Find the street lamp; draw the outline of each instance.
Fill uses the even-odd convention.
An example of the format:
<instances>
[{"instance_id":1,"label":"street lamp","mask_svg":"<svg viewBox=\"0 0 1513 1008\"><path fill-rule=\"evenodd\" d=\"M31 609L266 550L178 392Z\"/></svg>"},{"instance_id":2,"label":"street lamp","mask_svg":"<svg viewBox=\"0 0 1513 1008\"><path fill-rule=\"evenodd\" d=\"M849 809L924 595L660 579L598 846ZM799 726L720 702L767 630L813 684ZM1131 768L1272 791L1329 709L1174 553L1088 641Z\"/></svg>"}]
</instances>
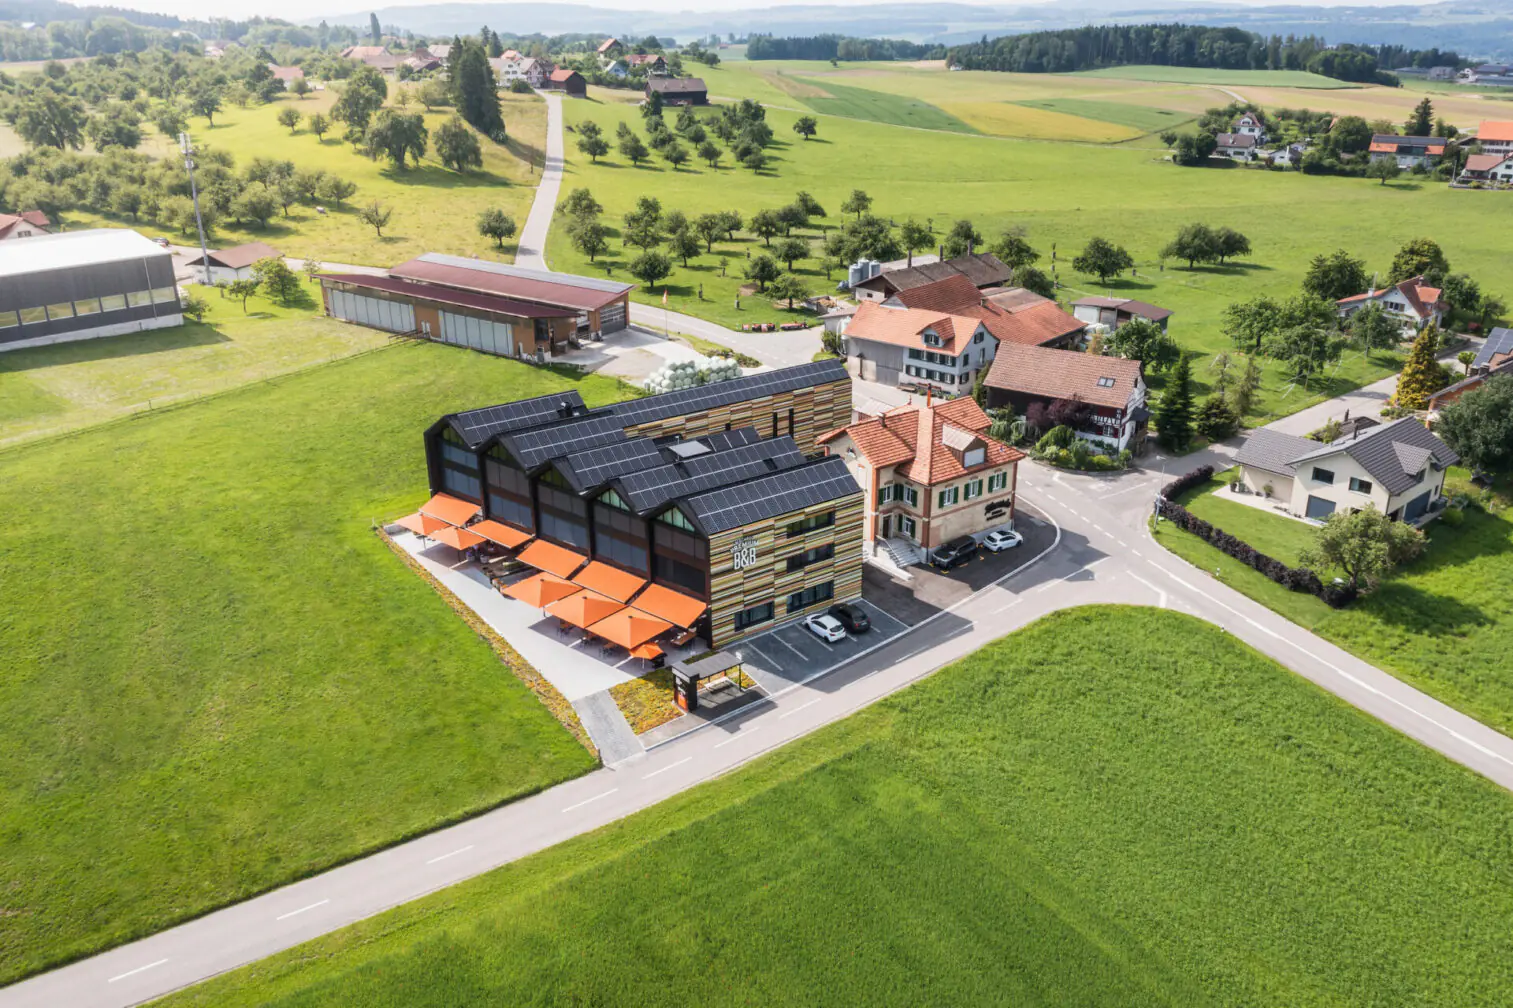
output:
<instances>
[{"instance_id":1,"label":"street lamp","mask_svg":"<svg viewBox=\"0 0 1513 1008\"><path fill-rule=\"evenodd\" d=\"M185 132L178 135L181 152L182 151L191 189L191 195L200 245L202 253L203 283L207 286L211 286L211 270L194 175L193 149L189 134Z\"/></svg>"}]
</instances>

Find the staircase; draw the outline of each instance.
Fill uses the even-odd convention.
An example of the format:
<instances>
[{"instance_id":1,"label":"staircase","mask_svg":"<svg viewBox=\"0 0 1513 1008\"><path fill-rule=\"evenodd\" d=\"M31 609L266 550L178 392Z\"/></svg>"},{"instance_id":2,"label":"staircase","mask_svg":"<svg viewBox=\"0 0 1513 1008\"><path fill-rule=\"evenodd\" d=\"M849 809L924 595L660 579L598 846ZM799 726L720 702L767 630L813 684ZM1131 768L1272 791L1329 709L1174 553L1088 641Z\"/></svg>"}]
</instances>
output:
<instances>
[{"instance_id":1,"label":"staircase","mask_svg":"<svg viewBox=\"0 0 1513 1008\"><path fill-rule=\"evenodd\" d=\"M922 560L920 548L906 540L898 538L887 538L880 541L881 546L896 567L901 569L918 564Z\"/></svg>"}]
</instances>

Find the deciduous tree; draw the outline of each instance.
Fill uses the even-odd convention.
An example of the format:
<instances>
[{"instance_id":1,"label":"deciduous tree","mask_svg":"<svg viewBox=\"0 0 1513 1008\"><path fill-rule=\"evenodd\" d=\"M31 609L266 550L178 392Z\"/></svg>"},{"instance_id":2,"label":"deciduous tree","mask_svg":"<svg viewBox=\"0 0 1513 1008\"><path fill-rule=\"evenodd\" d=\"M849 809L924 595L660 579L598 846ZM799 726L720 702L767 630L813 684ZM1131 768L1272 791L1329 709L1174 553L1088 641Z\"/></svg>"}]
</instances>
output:
<instances>
[{"instance_id":1,"label":"deciduous tree","mask_svg":"<svg viewBox=\"0 0 1513 1008\"><path fill-rule=\"evenodd\" d=\"M794 306L794 301L809 297L810 292L801 278L790 272L781 275L771 282L768 292L774 300L785 300L790 311Z\"/></svg>"},{"instance_id":2,"label":"deciduous tree","mask_svg":"<svg viewBox=\"0 0 1513 1008\"><path fill-rule=\"evenodd\" d=\"M370 157L384 156L397 168L403 171L408 169L407 158L411 157L418 162L424 155L428 146L429 133L422 114L406 114L390 109L382 109L368 128L365 138L365 147Z\"/></svg>"},{"instance_id":3,"label":"deciduous tree","mask_svg":"<svg viewBox=\"0 0 1513 1008\"><path fill-rule=\"evenodd\" d=\"M1387 181L1397 179L1402 172L1395 159L1389 157L1375 160L1368 165L1365 171L1366 177L1379 180L1379 184L1384 186Z\"/></svg>"},{"instance_id":4,"label":"deciduous tree","mask_svg":"<svg viewBox=\"0 0 1513 1008\"><path fill-rule=\"evenodd\" d=\"M1174 238L1162 251L1162 256L1186 261L1190 270L1199 262L1205 263L1216 262L1219 258L1219 243L1218 236L1208 225L1201 223L1192 223L1182 227Z\"/></svg>"},{"instance_id":5,"label":"deciduous tree","mask_svg":"<svg viewBox=\"0 0 1513 1008\"><path fill-rule=\"evenodd\" d=\"M602 254L608 250L607 229L594 218L585 218L579 220L569 231L570 239L575 249L589 258L590 262L594 261L597 255Z\"/></svg>"},{"instance_id":6,"label":"deciduous tree","mask_svg":"<svg viewBox=\"0 0 1513 1008\"><path fill-rule=\"evenodd\" d=\"M515 235L517 228L515 219L498 208L489 208L480 213L477 222L477 229L480 235L494 239L497 247L502 249L504 240Z\"/></svg>"},{"instance_id":7,"label":"deciduous tree","mask_svg":"<svg viewBox=\"0 0 1513 1008\"><path fill-rule=\"evenodd\" d=\"M1368 354L1373 350L1393 350L1403 338L1402 326L1396 319L1386 313L1380 305L1372 303L1356 312L1348 320L1348 330L1352 339Z\"/></svg>"},{"instance_id":8,"label":"deciduous tree","mask_svg":"<svg viewBox=\"0 0 1513 1008\"><path fill-rule=\"evenodd\" d=\"M845 213L854 214L858 219L871 208L873 200L865 191L858 189L853 189L841 206L841 211Z\"/></svg>"},{"instance_id":9,"label":"deciduous tree","mask_svg":"<svg viewBox=\"0 0 1513 1008\"><path fill-rule=\"evenodd\" d=\"M1393 284L1436 270L1442 273L1449 273L1449 264L1441 247L1433 240L1426 238L1416 238L1404 244L1395 255L1389 271L1388 283Z\"/></svg>"},{"instance_id":10,"label":"deciduous tree","mask_svg":"<svg viewBox=\"0 0 1513 1008\"><path fill-rule=\"evenodd\" d=\"M323 113L315 112L309 118L308 123L308 127L311 132L317 136L318 142L323 142L323 135L330 130L330 121Z\"/></svg>"},{"instance_id":11,"label":"deciduous tree","mask_svg":"<svg viewBox=\"0 0 1513 1008\"><path fill-rule=\"evenodd\" d=\"M926 226L911 218L905 221L900 227L898 233L898 239L901 245L906 249L908 256L908 266L912 267L912 258L915 252L927 249L934 243L934 235Z\"/></svg>"},{"instance_id":12,"label":"deciduous tree","mask_svg":"<svg viewBox=\"0 0 1513 1008\"><path fill-rule=\"evenodd\" d=\"M762 238L765 245L771 246L771 238L784 232L784 225L775 210L763 209L753 214L747 226L750 232Z\"/></svg>"},{"instance_id":13,"label":"deciduous tree","mask_svg":"<svg viewBox=\"0 0 1513 1008\"><path fill-rule=\"evenodd\" d=\"M810 247L808 242L800 238L794 237L788 237L778 242L772 253L777 260L783 262L788 270L792 271L796 261L808 258L810 254Z\"/></svg>"},{"instance_id":14,"label":"deciduous tree","mask_svg":"<svg viewBox=\"0 0 1513 1008\"><path fill-rule=\"evenodd\" d=\"M1081 272L1098 276L1101 282L1106 284L1112 277L1133 266L1133 260L1124 248L1115 245L1100 237L1095 237L1089 241L1084 251L1073 259L1073 268Z\"/></svg>"},{"instance_id":15,"label":"deciduous tree","mask_svg":"<svg viewBox=\"0 0 1513 1008\"><path fill-rule=\"evenodd\" d=\"M1007 266L1016 271L1022 267L1031 266L1041 258L1041 254L1031 246L1023 234L1016 231L1004 231L991 248L994 255Z\"/></svg>"},{"instance_id":16,"label":"deciduous tree","mask_svg":"<svg viewBox=\"0 0 1513 1008\"><path fill-rule=\"evenodd\" d=\"M691 258L695 257L703 251L703 246L698 236L693 233L688 226L673 230L669 235L667 241L667 249L669 254L678 258L686 269Z\"/></svg>"},{"instance_id":17,"label":"deciduous tree","mask_svg":"<svg viewBox=\"0 0 1513 1008\"><path fill-rule=\"evenodd\" d=\"M1158 324L1143 318L1136 318L1120 326L1104 339L1104 353L1132 360L1141 361L1147 372L1158 373L1167 369L1177 362L1181 354L1176 344Z\"/></svg>"},{"instance_id":18,"label":"deciduous tree","mask_svg":"<svg viewBox=\"0 0 1513 1008\"><path fill-rule=\"evenodd\" d=\"M364 223L375 228L375 232L378 237L382 237L382 229L387 226L392 216L392 210L377 200L359 210L358 217Z\"/></svg>"},{"instance_id":19,"label":"deciduous tree","mask_svg":"<svg viewBox=\"0 0 1513 1008\"><path fill-rule=\"evenodd\" d=\"M1393 521L1369 503L1365 508L1351 513L1336 511L1327 517L1323 526L1316 531L1314 543L1300 552L1299 559L1306 566L1320 570L1337 569L1347 577L1352 587L1360 591L1369 591L1377 586L1381 578L1398 565L1418 556L1424 548L1424 533L1405 522Z\"/></svg>"},{"instance_id":20,"label":"deciduous tree","mask_svg":"<svg viewBox=\"0 0 1513 1008\"><path fill-rule=\"evenodd\" d=\"M249 279L231 281L226 288L227 295L240 301L245 315L247 311L247 302L250 297L257 293L259 285L256 279Z\"/></svg>"},{"instance_id":21,"label":"deciduous tree","mask_svg":"<svg viewBox=\"0 0 1513 1008\"><path fill-rule=\"evenodd\" d=\"M1333 301L1365 292L1370 281L1364 261L1353 257L1342 248L1328 255L1317 255L1311 260L1302 283L1303 292L1315 298Z\"/></svg>"},{"instance_id":22,"label":"deciduous tree","mask_svg":"<svg viewBox=\"0 0 1513 1008\"><path fill-rule=\"evenodd\" d=\"M300 298L303 292L299 278L280 257L270 256L259 260L253 264L252 271L257 284L270 299L282 305L286 305Z\"/></svg>"},{"instance_id":23,"label":"deciduous tree","mask_svg":"<svg viewBox=\"0 0 1513 1008\"><path fill-rule=\"evenodd\" d=\"M794 123L792 127L793 131L802 136L805 141L809 140L813 136L817 134L817 120L811 116L800 116Z\"/></svg>"},{"instance_id":24,"label":"deciduous tree","mask_svg":"<svg viewBox=\"0 0 1513 1008\"><path fill-rule=\"evenodd\" d=\"M285 106L277 114L276 118L279 124L289 129L291 134L295 133L303 117L301 113L293 107Z\"/></svg>"},{"instance_id":25,"label":"deciduous tree","mask_svg":"<svg viewBox=\"0 0 1513 1008\"><path fill-rule=\"evenodd\" d=\"M777 263L771 256L764 254L757 254L746 265L744 273L746 279L753 281L757 284L759 291L765 291L767 284L777 279L781 272Z\"/></svg>"},{"instance_id":26,"label":"deciduous tree","mask_svg":"<svg viewBox=\"0 0 1513 1008\"><path fill-rule=\"evenodd\" d=\"M654 250L647 250L632 260L628 267L629 273L649 288L672 272L672 260L664 253Z\"/></svg>"},{"instance_id":27,"label":"deciduous tree","mask_svg":"<svg viewBox=\"0 0 1513 1008\"><path fill-rule=\"evenodd\" d=\"M452 116L437 128L435 140L437 158L446 167L459 172L469 169L481 169L483 164L481 145L474 133L459 116Z\"/></svg>"},{"instance_id":28,"label":"deciduous tree","mask_svg":"<svg viewBox=\"0 0 1513 1008\"><path fill-rule=\"evenodd\" d=\"M1441 409L1435 426L1436 432L1474 470L1486 472L1504 472L1513 467L1513 376L1496 375L1462 394L1458 399Z\"/></svg>"},{"instance_id":29,"label":"deciduous tree","mask_svg":"<svg viewBox=\"0 0 1513 1008\"><path fill-rule=\"evenodd\" d=\"M954 222L943 241L944 251L947 258L954 258L966 255L984 242L983 237L971 220L962 219Z\"/></svg>"}]
</instances>

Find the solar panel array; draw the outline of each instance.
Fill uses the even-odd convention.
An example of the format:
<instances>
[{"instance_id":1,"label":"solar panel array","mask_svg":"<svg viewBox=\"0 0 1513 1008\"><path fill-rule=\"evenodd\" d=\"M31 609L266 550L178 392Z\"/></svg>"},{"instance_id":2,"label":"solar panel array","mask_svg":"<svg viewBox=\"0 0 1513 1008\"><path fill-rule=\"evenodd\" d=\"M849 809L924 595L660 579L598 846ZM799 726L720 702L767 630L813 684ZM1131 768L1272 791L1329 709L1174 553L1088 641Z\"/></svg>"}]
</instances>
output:
<instances>
[{"instance_id":1,"label":"solar panel array","mask_svg":"<svg viewBox=\"0 0 1513 1008\"><path fill-rule=\"evenodd\" d=\"M638 438L625 442L586 450L563 458L560 467L577 490L584 491L594 488L617 476L663 464L664 456L660 447L652 438Z\"/></svg>"},{"instance_id":2,"label":"solar panel array","mask_svg":"<svg viewBox=\"0 0 1513 1008\"><path fill-rule=\"evenodd\" d=\"M616 404L610 407L627 426L700 411L831 382L850 380L841 359L829 359L696 387L691 389L669 392Z\"/></svg>"},{"instance_id":3,"label":"solar panel array","mask_svg":"<svg viewBox=\"0 0 1513 1008\"><path fill-rule=\"evenodd\" d=\"M501 439L513 457L527 470L554 458L558 458L588 449L625 443L630 440L624 433L619 418L612 415L597 415L570 422L504 434Z\"/></svg>"},{"instance_id":4,"label":"solar panel array","mask_svg":"<svg viewBox=\"0 0 1513 1008\"><path fill-rule=\"evenodd\" d=\"M805 508L812 505L861 493L843 459L832 456L731 486L727 486L688 498L684 503L706 535L710 535Z\"/></svg>"},{"instance_id":5,"label":"solar panel array","mask_svg":"<svg viewBox=\"0 0 1513 1008\"><path fill-rule=\"evenodd\" d=\"M576 389L559 393L453 414L452 421L458 432L470 446L475 446L497 433L534 426L563 416L560 408L565 404L579 412L587 407Z\"/></svg>"},{"instance_id":6,"label":"solar panel array","mask_svg":"<svg viewBox=\"0 0 1513 1008\"><path fill-rule=\"evenodd\" d=\"M718 452L727 450L731 448L757 443L761 440L761 436L754 427L748 426L702 436L698 439L709 445L712 450Z\"/></svg>"},{"instance_id":7,"label":"solar panel array","mask_svg":"<svg viewBox=\"0 0 1513 1008\"><path fill-rule=\"evenodd\" d=\"M801 464L805 459L791 438L783 437L741 446L699 458L624 475L617 480L621 495L635 511L643 513L680 497L704 492L716 487L749 479Z\"/></svg>"}]
</instances>

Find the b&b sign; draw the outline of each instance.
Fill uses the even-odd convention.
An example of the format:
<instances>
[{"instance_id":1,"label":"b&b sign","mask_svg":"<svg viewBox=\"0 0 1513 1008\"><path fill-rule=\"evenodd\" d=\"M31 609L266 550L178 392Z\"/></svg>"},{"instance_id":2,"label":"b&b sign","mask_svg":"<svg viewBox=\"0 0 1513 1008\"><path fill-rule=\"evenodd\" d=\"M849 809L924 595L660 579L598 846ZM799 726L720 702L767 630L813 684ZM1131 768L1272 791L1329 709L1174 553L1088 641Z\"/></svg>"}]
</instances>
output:
<instances>
[{"instance_id":1,"label":"b&b sign","mask_svg":"<svg viewBox=\"0 0 1513 1008\"><path fill-rule=\"evenodd\" d=\"M732 545L732 556L733 568L737 570L753 566L757 563L757 541L753 538L743 538L734 541Z\"/></svg>"}]
</instances>

